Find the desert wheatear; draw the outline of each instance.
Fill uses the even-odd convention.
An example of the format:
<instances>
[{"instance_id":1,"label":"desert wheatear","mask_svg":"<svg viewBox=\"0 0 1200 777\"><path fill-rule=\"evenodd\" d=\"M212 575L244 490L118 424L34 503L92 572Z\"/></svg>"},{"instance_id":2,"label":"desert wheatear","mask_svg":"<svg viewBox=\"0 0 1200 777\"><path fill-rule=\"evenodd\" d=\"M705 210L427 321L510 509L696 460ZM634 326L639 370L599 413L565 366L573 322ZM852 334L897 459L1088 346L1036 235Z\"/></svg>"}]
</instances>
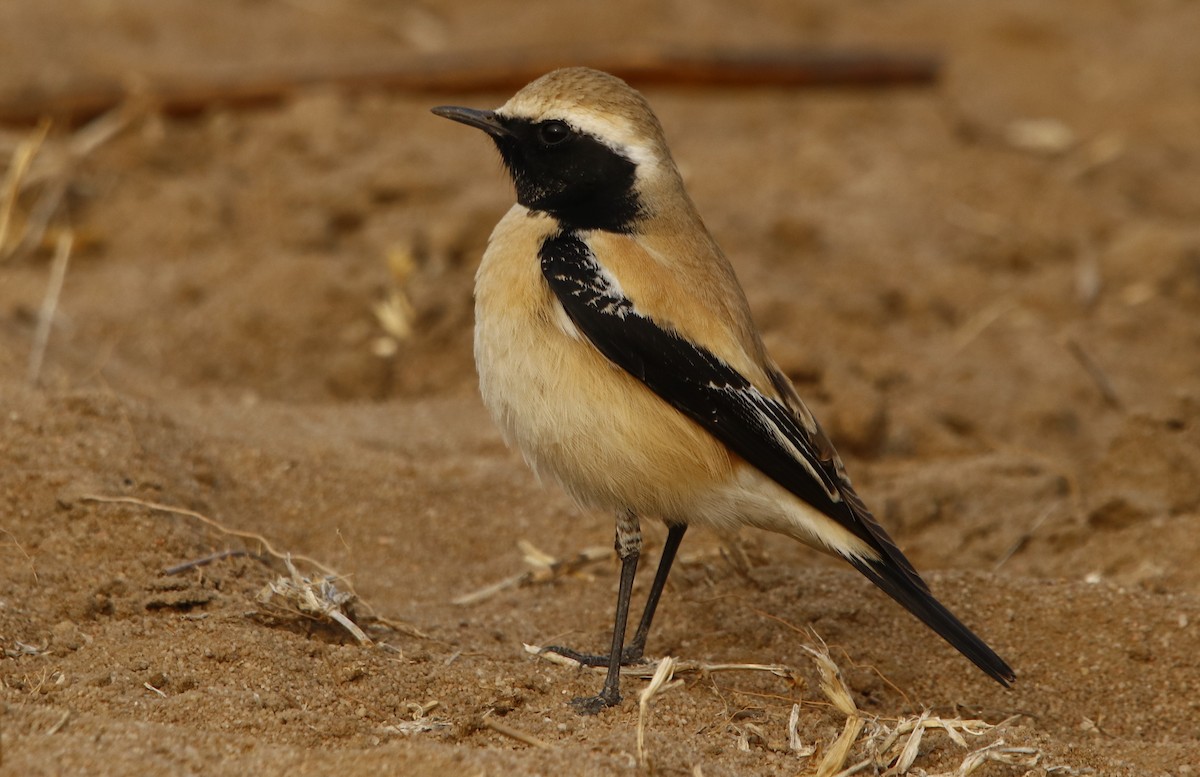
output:
<instances>
[{"instance_id":1,"label":"desert wheatear","mask_svg":"<svg viewBox=\"0 0 1200 777\"><path fill-rule=\"evenodd\" d=\"M481 129L492 138L515 185L517 202L496 226L476 277L475 357L484 401L510 444L517 446L537 474L555 479L580 503L616 513L616 547L622 563L612 646L608 656L576 656L609 669L600 695L575 701L587 713L619 702L619 665L641 657L658 600L686 526L697 523L723 529L750 526L777 532L843 558L997 681L1006 685L1016 677L1008 665L940 603L857 495L832 444L765 350L732 267L705 227L683 185L658 121L643 96L616 77L587 68L567 68L540 77L495 111L439 106L433 113ZM630 597L641 544L639 517L662 519L668 527L667 543L638 628L629 646L623 645Z\"/></svg>"}]
</instances>

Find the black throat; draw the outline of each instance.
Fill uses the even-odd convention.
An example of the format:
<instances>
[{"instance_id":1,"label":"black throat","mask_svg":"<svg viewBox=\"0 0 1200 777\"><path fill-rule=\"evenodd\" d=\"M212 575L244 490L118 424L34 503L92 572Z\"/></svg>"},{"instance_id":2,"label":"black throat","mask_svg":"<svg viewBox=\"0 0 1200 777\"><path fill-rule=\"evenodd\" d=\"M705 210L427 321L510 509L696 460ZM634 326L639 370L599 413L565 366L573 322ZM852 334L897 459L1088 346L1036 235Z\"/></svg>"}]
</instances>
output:
<instances>
[{"instance_id":1,"label":"black throat","mask_svg":"<svg viewBox=\"0 0 1200 777\"><path fill-rule=\"evenodd\" d=\"M548 213L570 230L600 230L628 233L645 213L636 191L636 164L592 135L574 130L564 141L551 145L544 142L540 131L546 122L533 122L523 119L503 118L503 123L511 136L492 136L515 185L518 203L532 210Z\"/></svg>"}]
</instances>

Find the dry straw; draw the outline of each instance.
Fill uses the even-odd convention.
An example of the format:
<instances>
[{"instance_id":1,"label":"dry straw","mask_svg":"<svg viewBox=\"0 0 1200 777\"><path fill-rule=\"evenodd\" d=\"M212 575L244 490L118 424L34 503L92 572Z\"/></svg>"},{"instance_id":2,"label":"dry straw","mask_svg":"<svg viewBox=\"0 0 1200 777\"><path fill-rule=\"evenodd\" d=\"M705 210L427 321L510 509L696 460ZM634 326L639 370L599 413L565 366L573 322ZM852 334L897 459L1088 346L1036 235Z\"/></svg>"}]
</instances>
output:
<instances>
[{"instance_id":1,"label":"dry straw","mask_svg":"<svg viewBox=\"0 0 1200 777\"><path fill-rule=\"evenodd\" d=\"M787 723L787 749L799 760L806 760L822 751L820 761L797 773L819 777L851 777L862 774L896 777L918 773L927 777L968 777L987 762L1026 767L1036 766L1042 756L1036 748L1008 746L1002 738L969 752L953 771L930 774L917 763L937 749L921 750L929 732L941 732L958 748L969 750L968 737L979 738L1002 730L1011 720L994 725L980 720L936 717L927 711L891 722L861 711L826 645L815 634L817 646L802 646L818 669L820 693L845 720L838 736L826 744L805 744L799 730L802 703L793 704ZM669 658L622 668L622 675L651 680L640 696L637 735L637 763L646 767L650 757L644 736L650 721L650 701L662 692L680 686L683 676L730 671L763 671L788 679L790 688L798 687L799 672L785 665L739 664L708 664ZM524 650L552 663L578 669L582 666L579 662L527 643ZM742 750L751 750L749 737L738 740ZM596 672L605 668L589 667Z\"/></svg>"},{"instance_id":2,"label":"dry straw","mask_svg":"<svg viewBox=\"0 0 1200 777\"><path fill-rule=\"evenodd\" d=\"M586 548L570 559L558 559L540 550L526 540L519 540L518 546L522 552L524 561L530 569L451 600L455 605L466 605L478 603L510 588L546 583L567 576L577 574L589 566L611 558L616 554L611 547L596 547Z\"/></svg>"},{"instance_id":3,"label":"dry straw","mask_svg":"<svg viewBox=\"0 0 1200 777\"><path fill-rule=\"evenodd\" d=\"M11 155L0 196L0 262L20 257L42 245L79 166L86 158L145 114L145 105L131 101L98 117L72 134L49 143L51 122L43 120L31 134L16 145ZM36 188L40 191L30 207L22 209L22 195Z\"/></svg>"},{"instance_id":4,"label":"dry straw","mask_svg":"<svg viewBox=\"0 0 1200 777\"><path fill-rule=\"evenodd\" d=\"M637 730L637 755L639 765L645 766L647 762L647 752L645 746L645 735L649 712L650 701L657 695L678 687L683 684L683 680L674 680L675 659L669 656L660 660L654 674L646 688L639 693L639 710Z\"/></svg>"},{"instance_id":5,"label":"dry straw","mask_svg":"<svg viewBox=\"0 0 1200 777\"><path fill-rule=\"evenodd\" d=\"M287 607L293 607L303 615L317 620L330 619L346 629L362 645L372 645L372 641L358 625L351 620L343 608L353 603L356 597L353 593L339 590L335 583L336 577L325 576L315 580L298 572L289 555L283 558L289 574L268 583L256 597L260 604Z\"/></svg>"},{"instance_id":6,"label":"dry straw","mask_svg":"<svg viewBox=\"0 0 1200 777\"><path fill-rule=\"evenodd\" d=\"M73 234L69 229L59 235L46 294L39 312L38 321L28 367L28 383L33 386L38 385L45 354L48 344L52 326L65 278L74 240Z\"/></svg>"},{"instance_id":7,"label":"dry straw","mask_svg":"<svg viewBox=\"0 0 1200 777\"><path fill-rule=\"evenodd\" d=\"M265 585L258 597L260 603L274 605L287 605L290 611L316 620L331 620L344 628L363 645L374 644L357 624L346 614L345 609L351 602L359 601L371 614L373 620L401 633L422 638L427 636L411 625L400 623L377 615L369 604L360 599L345 577L326 565L308 556L278 551L267 538L260 534L232 529L209 517L191 510L129 497L94 495L82 495L80 500L104 503L131 504L152 510L191 518L226 535L255 542L271 557L283 562L288 573ZM295 566L295 560L308 565L323 573L320 577L301 574ZM183 567L196 566L212 560L212 556L168 569L165 574ZM337 583L341 584L345 590L339 589ZM235 554L216 554L220 556Z\"/></svg>"}]
</instances>

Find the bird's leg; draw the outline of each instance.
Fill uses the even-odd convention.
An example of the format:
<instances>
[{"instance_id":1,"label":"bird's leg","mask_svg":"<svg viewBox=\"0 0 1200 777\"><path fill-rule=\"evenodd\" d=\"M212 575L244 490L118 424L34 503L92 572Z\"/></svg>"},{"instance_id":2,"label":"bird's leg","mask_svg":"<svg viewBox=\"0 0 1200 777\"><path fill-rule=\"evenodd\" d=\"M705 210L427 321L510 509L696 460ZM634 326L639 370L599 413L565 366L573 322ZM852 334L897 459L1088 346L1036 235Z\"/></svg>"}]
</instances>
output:
<instances>
[{"instance_id":1,"label":"bird's leg","mask_svg":"<svg viewBox=\"0 0 1200 777\"><path fill-rule=\"evenodd\" d=\"M669 525L668 533L657 570L638 627L632 640L622 651L621 663L626 666L642 660L649 631L662 593L678 549L687 527L685 524ZM584 653L562 646L544 647L542 652L549 652L558 654L576 661L585 666L607 666L610 656Z\"/></svg>"},{"instance_id":2,"label":"bird's leg","mask_svg":"<svg viewBox=\"0 0 1200 777\"><path fill-rule=\"evenodd\" d=\"M621 659L631 594L642 542L639 518L629 510L618 515L616 531L615 548L622 562L618 598L614 624L612 645L608 660L608 670L601 692L595 697L579 697L572 700L572 705L580 714L595 714L605 707L618 705L621 700L619 691Z\"/></svg>"},{"instance_id":3,"label":"bird's leg","mask_svg":"<svg viewBox=\"0 0 1200 777\"><path fill-rule=\"evenodd\" d=\"M624 650L622 656L622 663L630 663L640 660L643 656L646 642L656 609L678 549L687 528L687 524L673 524L668 526L668 534L662 552L660 560L639 625L631 642Z\"/></svg>"}]
</instances>

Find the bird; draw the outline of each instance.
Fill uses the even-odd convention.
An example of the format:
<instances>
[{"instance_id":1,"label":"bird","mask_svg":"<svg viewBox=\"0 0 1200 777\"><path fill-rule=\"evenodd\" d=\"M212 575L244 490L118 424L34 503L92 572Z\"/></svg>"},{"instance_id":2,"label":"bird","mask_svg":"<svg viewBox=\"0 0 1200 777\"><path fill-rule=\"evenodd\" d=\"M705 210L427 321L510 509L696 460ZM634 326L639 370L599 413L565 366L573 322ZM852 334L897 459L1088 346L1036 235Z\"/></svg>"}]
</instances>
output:
<instances>
[{"instance_id":1,"label":"bird","mask_svg":"<svg viewBox=\"0 0 1200 777\"><path fill-rule=\"evenodd\" d=\"M540 479L556 481L577 503L616 515L615 547L621 566L611 649L607 654L588 655L563 647L547 648L590 665L608 667L600 693L571 701L578 712L589 715L620 703L619 666L642 659L653 618L679 546L690 524L731 532L745 526L776 532L843 559L1006 688L1016 679L1012 668L933 596L928 586L859 497L834 446L765 348L732 265L705 226L670 153L662 126L645 97L617 76L580 66L553 70L525 86L495 111L446 105L432 108L433 114L481 130L492 139L515 189L516 202L493 229L475 276L474 354L482 399L509 446L517 448ZM642 546L641 519L661 520L668 527L661 557L637 630L625 645L631 594Z\"/></svg>"}]
</instances>

